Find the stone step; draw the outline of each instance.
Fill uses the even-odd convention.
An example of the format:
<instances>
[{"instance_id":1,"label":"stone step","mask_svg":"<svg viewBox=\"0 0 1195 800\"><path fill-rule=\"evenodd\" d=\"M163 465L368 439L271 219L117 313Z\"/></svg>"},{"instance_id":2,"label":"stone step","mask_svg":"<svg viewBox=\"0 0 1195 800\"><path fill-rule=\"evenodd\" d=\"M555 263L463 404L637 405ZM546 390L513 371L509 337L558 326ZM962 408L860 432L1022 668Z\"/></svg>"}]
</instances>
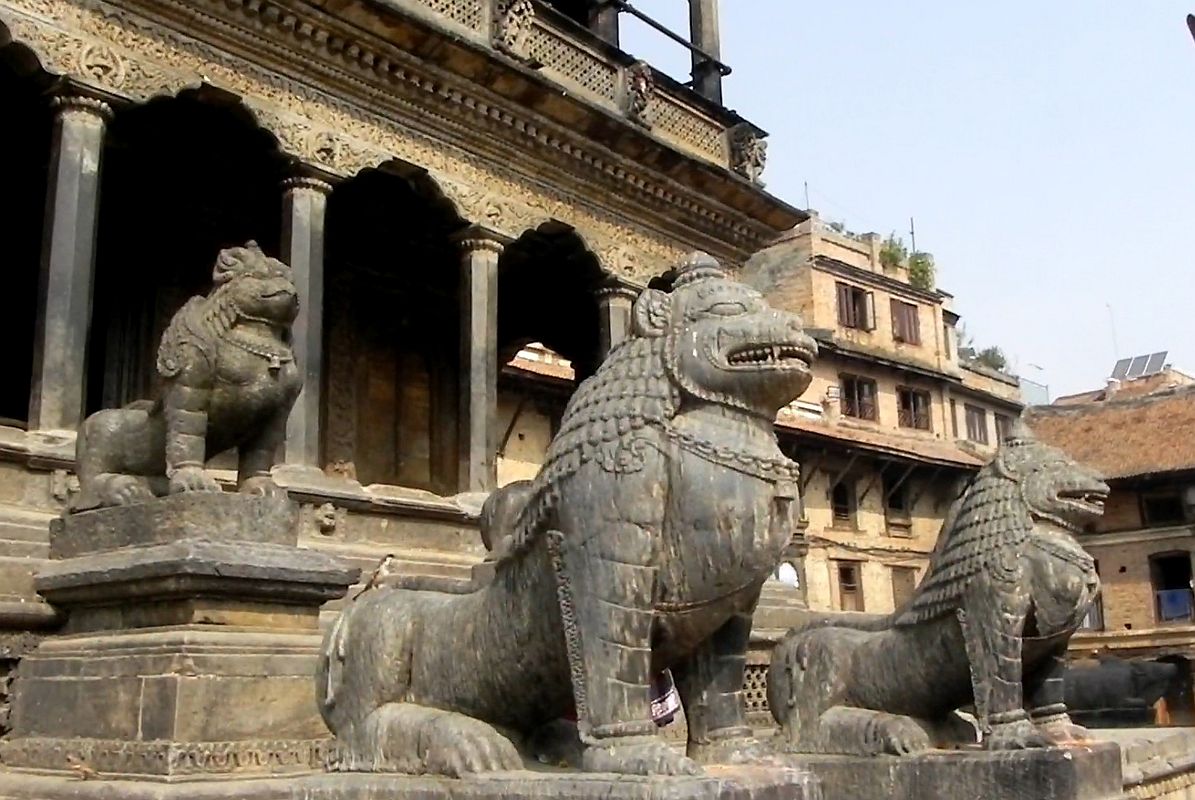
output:
<instances>
[{"instance_id":1,"label":"stone step","mask_svg":"<svg viewBox=\"0 0 1195 800\"><path fill-rule=\"evenodd\" d=\"M48 556L48 538L50 521L56 516L51 513L9 504L0 504L0 556L29 557L43 558Z\"/></svg>"}]
</instances>

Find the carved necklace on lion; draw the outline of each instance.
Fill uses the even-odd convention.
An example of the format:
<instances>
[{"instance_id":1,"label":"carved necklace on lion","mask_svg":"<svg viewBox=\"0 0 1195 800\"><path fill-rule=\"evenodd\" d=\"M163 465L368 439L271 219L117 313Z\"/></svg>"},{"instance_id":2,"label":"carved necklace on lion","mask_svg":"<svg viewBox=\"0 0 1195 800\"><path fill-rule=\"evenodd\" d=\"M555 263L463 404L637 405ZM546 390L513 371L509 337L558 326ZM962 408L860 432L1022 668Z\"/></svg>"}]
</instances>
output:
<instances>
[{"instance_id":1,"label":"carved necklace on lion","mask_svg":"<svg viewBox=\"0 0 1195 800\"><path fill-rule=\"evenodd\" d=\"M255 342L248 341L246 337L237 334L235 327L228 332L225 338L228 343L244 351L262 358L268 361L268 368L272 371L280 370L283 364L294 361L293 350L285 343L285 327L279 325L276 321L248 314L240 310L234 303L238 321L248 320L265 324L273 328L283 331L283 340L278 347L272 347Z\"/></svg>"}]
</instances>

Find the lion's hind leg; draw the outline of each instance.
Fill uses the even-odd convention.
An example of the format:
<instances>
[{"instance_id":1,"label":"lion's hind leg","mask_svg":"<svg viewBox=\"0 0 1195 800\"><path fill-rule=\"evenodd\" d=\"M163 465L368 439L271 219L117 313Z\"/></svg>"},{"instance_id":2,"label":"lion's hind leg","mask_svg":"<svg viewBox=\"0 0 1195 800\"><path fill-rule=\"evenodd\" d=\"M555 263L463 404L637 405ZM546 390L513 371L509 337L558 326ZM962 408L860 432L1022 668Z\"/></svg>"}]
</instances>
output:
<instances>
[{"instance_id":1,"label":"lion's hind leg","mask_svg":"<svg viewBox=\"0 0 1195 800\"><path fill-rule=\"evenodd\" d=\"M158 435L145 404L134 404L125 408L100 411L88 418L81 427L77 444L77 472L80 483L80 492L73 503L75 511L105 506L127 505L152 500L162 490L148 474L164 460L153 451L164 447L164 443ZM133 465L130 461L145 463ZM128 469L137 465L141 469Z\"/></svg>"},{"instance_id":2,"label":"lion's hind leg","mask_svg":"<svg viewBox=\"0 0 1195 800\"><path fill-rule=\"evenodd\" d=\"M931 749L933 745L925 724L912 717L867 709L844 706L834 706L819 715L813 744L815 752L869 756L885 754L892 755L909 755Z\"/></svg>"},{"instance_id":3,"label":"lion's hind leg","mask_svg":"<svg viewBox=\"0 0 1195 800\"><path fill-rule=\"evenodd\" d=\"M459 713L408 703L384 704L369 714L346 735L341 735L333 767L339 771L388 772L411 774L434 774L456 777L471 773L522 769L523 762L512 742L491 725Z\"/></svg>"}]
</instances>

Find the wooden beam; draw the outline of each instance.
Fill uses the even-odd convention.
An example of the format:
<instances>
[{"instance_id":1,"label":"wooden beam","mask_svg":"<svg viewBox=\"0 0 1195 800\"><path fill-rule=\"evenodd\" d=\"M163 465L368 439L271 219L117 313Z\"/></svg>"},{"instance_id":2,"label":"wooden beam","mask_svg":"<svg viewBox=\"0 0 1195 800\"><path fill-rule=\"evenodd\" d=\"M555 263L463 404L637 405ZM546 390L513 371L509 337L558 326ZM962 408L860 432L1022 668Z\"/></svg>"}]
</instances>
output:
<instances>
[{"instance_id":1,"label":"wooden beam","mask_svg":"<svg viewBox=\"0 0 1195 800\"><path fill-rule=\"evenodd\" d=\"M901 476L891 488L885 493L884 500L885 508L890 499L903 485L909 476L916 468L916 464L909 465Z\"/></svg>"},{"instance_id":2,"label":"wooden beam","mask_svg":"<svg viewBox=\"0 0 1195 800\"><path fill-rule=\"evenodd\" d=\"M863 492L857 497L857 502L860 506L880 479L881 480L890 462L886 460L880 459L879 461L881 465L878 470L873 471L872 476Z\"/></svg>"},{"instance_id":3,"label":"wooden beam","mask_svg":"<svg viewBox=\"0 0 1195 800\"><path fill-rule=\"evenodd\" d=\"M800 465L801 472L800 487L803 493L808 486L814 476L816 475L824 461L827 451L824 449L819 452L820 458L812 459L807 470L806 464L802 463Z\"/></svg>"},{"instance_id":4,"label":"wooden beam","mask_svg":"<svg viewBox=\"0 0 1195 800\"><path fill-rule=\"evenodd\" d=\"M933 485L937 477L941 471L941 467L935 467L927 480L923 481L913 497L910 499L909 508L911 514L916 505L922 498L929 486Z\"/></svg>"},{"instance_id":5,"label":"wooden beam","mask_svg":"<svg viewBox=\"0 0 1195 800\"><path fill-rule=\"evenodd\" d=\"M851 469L858 457L858 453L854 453L847 462L846 466L835 475L829 485L831 493L833 489Z\"/></svg>"}]
</instances>

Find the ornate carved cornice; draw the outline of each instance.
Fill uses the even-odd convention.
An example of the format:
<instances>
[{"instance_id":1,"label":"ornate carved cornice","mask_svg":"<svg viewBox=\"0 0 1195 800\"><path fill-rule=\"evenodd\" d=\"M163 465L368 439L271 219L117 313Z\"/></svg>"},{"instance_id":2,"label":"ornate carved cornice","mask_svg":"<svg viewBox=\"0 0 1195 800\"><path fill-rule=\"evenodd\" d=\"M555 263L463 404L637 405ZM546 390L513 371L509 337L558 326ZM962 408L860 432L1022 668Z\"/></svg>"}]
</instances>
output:
<instances>
[{"instance_id":1,"label":"ornate carved cornice","mask_svg":"<svg viewBox=\"0 0 1195 800\"><path fill-rule=\"evenodd\" d=\"M453 78L391 46L295 0L268 3L245 0L128 0L169 27L99 0L0 0L0 14L16 39L34 50L47 70L85 81L107 92L139 101L210 83L236 93L283 150L333 175L348 176L396 157L425 168L464 217L485 222L511 235L554 219L573 226L609 272L643 277L659 272L696 245L734 263L775 235L771 228L657 176L586 138L496 99L480 87ZM545 181L545 165L566 168L564 180Z\"/></svg>"},{"instance_id":2,"label":"ornate carved cornice","mask_svg":"<svg viewBox=\"0 0 1195 800\"><path fill-rule=\"evenodd\" d=\"M51 101L51 106L59 115L78 114L97 117L106 122L110 121L113 113L112 108L106 103L100 100L85 96L70 94L54 96Z\"/></svg>"},{"instance_id":3,"label":"ornate carved cornice","mask_svg":"<svg viewBox=\"0 0 1195 800\"><path fill-rule=\"evenodd\" d=\"M305 191L314 192L323 195L329 195L333 189L332 183L315 178L304 176L296 176L283 181L282 186L285 192Z\"/></svg>"}]
</instances>

